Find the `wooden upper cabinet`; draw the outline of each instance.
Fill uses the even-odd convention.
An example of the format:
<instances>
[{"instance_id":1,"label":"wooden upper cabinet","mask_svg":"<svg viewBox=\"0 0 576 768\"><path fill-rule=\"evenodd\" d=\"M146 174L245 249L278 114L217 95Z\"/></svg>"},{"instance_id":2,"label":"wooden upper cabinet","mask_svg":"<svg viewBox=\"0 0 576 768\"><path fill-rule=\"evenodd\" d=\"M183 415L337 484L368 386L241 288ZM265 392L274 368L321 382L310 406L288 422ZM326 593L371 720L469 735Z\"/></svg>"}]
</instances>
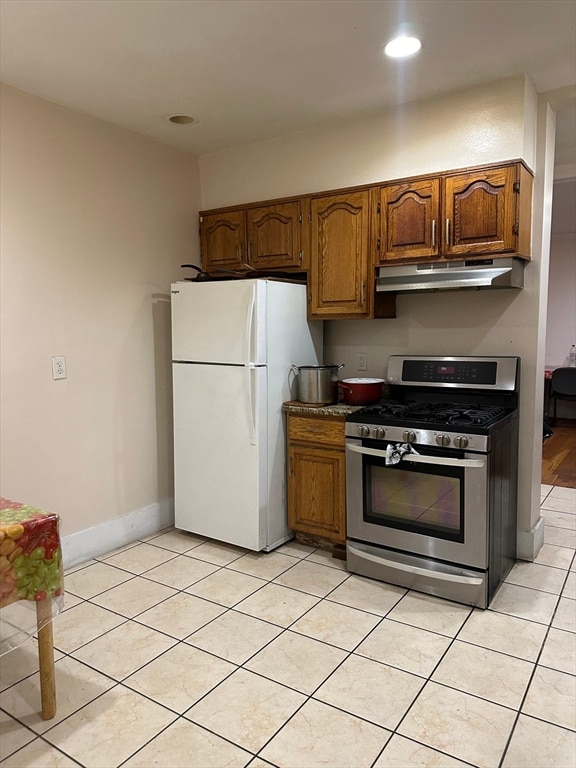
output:
<instances>
[{"instance_id":1,"label":"wooden upper cabinet","mask_svg":"<svg viewBox=\"0 0 576 768\"><path fill-rule=\"evenodd\" d=\"M203 269L208 272L220 269L231 270L240 269L246 260L246 222L244 209L211 214L201 214L200 220L201 259Z\"/></svg>"},{"instance_id":2,"label":"wooden upper cabinet","mask_svg":"<svg viewBox=\"0 0 576 768\"><path fill-rule=\"evenodd\" d=\"M301 235L302 223L302 203L298 200L279 204L256 207L247 209L248 262L255 269L304 269L303 260L304 255Z\"/></svg>"},{"instance_id":3,"label":"wooden upper cabinet","mask_svg":"<svg viewBox=\"0 0 576 768\"><path fill-rule=\"evenodd\" d=\"M374 269L369 247L370 205L370 194L368 190L311 198L311 246L309 288L309 317L322 319L370 316L372 295L374 288Z\"/></svg>"},{"instance_id":4,"label":"wooden upper cabinet","mask_svg":"<svg viewBox=\"0 0 576 768\"><path fill-rule=\"evenodd\" d=\"M245 272L251 267L258 272L275 271L307 273L309 319L396 317L392 293L374 291L375 266L391 266L400 262L433 262L456 258L464 259L513 255L530 259L532 191L533 176L521 160L514 160L504 164L470 168L383 183L377 185L245 204L227 209L214 209L200 214L201 255L203 270L217 274L219 270Z\"/></svg>"},{"instance_id":5,"label":"wooden upper cabinet","mask_svg":"<svg viewBox=\"0 0 576 768\"><path fill-rule=\"evenodd\" d=\"M445 256L452 257L477 254L512 253L517 251L519 224L517 216L518 191L517 186L517 166L507 166L503 168L448 176L445 180L445 198L444 202L445 216L443 224L443 252Z\"/></svg>"},{"instance_id":6,"label":"wooden upper cabinet","mask_svg":"<svg viewBox=\"0 0 576 768\"><path fill-rule=\"evenodd\" d=\"M532 175L522 163L513 163L504 166L480 169L452 174L443 174L437 178L411 179L380 187L380 218L377 248L379 264L388 264L400 261L436 261L446 258L463 258L514 254L530 259L530 240L532 185Z\"/></svg>"},{"instance_id":7,"label":"wooden upper cabinet","mask_svg":"<svg viewBox=\"0 0 576 768\"><path fill-rule=\"evenodd\" d=\"M379 262L391 262L397 260L432 258L438 257L439 249L440 183L439 178L388 185L380 189L380 231L378 239Z\"/></svg>"}]
</instances>

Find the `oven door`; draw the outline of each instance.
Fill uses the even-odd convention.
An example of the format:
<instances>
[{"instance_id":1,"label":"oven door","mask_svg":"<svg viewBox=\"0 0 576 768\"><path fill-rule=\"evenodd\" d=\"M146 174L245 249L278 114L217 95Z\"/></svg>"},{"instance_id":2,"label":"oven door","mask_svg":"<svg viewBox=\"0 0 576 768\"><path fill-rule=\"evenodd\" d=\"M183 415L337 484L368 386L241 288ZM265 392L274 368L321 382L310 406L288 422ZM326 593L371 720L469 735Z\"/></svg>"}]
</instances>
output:
<instances>
[{"instance_id":1,"label":"oven door","mask_svg":"<svg viewBox=\"0 0 576 768\"><path fill-rule=\"evenodd\" d=\"M387 441L347 439L346 448L347 516L347 534L350 539L422 557L485 570L488 564L487 455L431 447L416 447L418 454L405 454L399 464L385 465Z\"/></svg>"}]
</instances>

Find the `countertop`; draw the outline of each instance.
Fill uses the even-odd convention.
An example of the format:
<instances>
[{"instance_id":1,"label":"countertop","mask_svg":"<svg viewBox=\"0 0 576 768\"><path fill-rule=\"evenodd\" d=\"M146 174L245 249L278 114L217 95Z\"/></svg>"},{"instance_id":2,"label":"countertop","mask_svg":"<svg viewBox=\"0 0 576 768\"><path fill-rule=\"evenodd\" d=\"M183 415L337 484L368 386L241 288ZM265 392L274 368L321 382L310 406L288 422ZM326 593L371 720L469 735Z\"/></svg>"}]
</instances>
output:
<instances>
[{"instance_id":1,"label":"countertop","mask_svg":"<svg viewBox=\"0 0 576 768\"><path fill-rule=\"evenodd\" d=\"M340 403L328 405L320 405L308 404L297 401L288 401L283 403L282 409L286 412L304 414L311 414L323 416L340 416L344 417L349 414L358 411L363 406L357 406Z\"/></svg>"}]
</instances>

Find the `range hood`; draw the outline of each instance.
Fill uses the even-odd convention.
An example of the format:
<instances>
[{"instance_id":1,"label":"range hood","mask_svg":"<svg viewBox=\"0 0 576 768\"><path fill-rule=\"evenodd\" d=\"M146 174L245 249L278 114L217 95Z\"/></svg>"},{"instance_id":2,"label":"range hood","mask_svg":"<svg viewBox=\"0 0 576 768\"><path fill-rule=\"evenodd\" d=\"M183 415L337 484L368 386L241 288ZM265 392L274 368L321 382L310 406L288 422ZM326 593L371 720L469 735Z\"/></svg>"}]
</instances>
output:
<instances>
[{"instance_id":1,"label":"range hood","mask_svg":"<svg viewBox=\"0 0 576 768\"><path fill-rule=\"evenodd\" d=\"M477 260L442 262L427 264L417 264L389 267L380 267L377 272L376 291L381 292L389 291L402 293L429 290L479 289L500 288L522 288L524 284L524 260L516 257Z\"/></svg>"}]
</instances>

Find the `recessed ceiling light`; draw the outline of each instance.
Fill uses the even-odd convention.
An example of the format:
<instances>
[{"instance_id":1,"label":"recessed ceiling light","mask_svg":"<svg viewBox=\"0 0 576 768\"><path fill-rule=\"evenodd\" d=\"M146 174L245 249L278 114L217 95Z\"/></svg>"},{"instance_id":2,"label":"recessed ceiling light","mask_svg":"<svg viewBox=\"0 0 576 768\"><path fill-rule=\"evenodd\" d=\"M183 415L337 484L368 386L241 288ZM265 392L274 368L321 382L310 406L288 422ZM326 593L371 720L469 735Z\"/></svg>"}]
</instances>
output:
<instances>
[{"instance_id":1,"label":"recessed ceiling light","mask_svg":"<svg viewBox=\"0 0 576 768\"><path fill-rule=\"evenodd\" d=\"M421 43L418 38L407 36L401 36L392 40L385 46L384 51L387 56L394 58L400 58L412 55L421 49Z\"/></svg>"},{"instance_id":2,"label":"recessed ceiling light","mask_svg":"<svg viewBox=\"0 0 576 768\"><path fill-rule=\"evenodd\" d=\"M199 122L198 120L190 116L181 114L170 115L169 119L172 123L180 125L188 125L195 124Z\"/></svg>"}]
</instances>

